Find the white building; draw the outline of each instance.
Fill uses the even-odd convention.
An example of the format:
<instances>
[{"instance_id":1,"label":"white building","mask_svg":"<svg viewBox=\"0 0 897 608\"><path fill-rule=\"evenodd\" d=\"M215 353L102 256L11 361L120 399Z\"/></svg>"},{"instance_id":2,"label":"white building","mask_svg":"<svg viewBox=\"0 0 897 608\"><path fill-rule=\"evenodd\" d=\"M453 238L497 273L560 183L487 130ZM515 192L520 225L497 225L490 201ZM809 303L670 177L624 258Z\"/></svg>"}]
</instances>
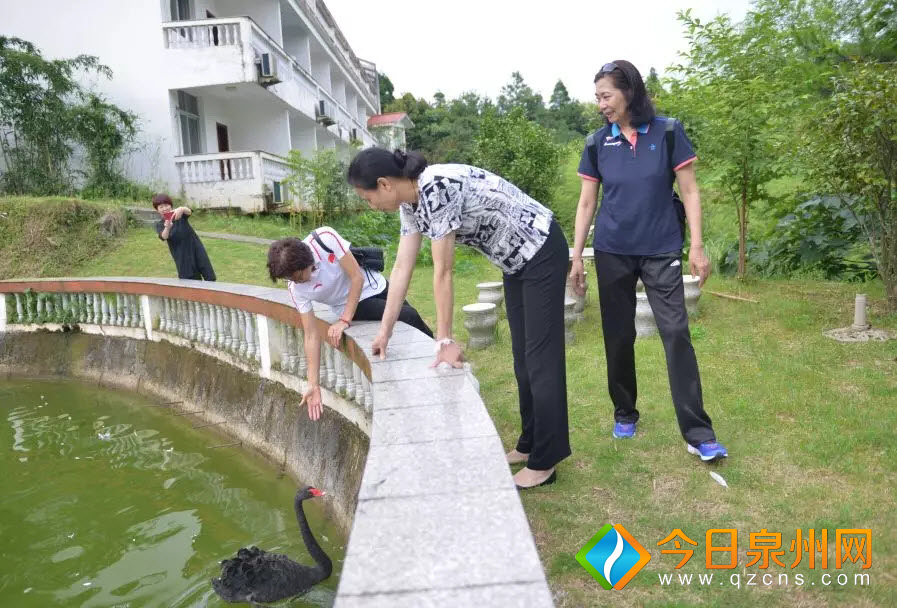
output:
<instances>
[{"instance_id":1,"label":"white building","mask_svg":"<svg viewBox=\"0 0 897 608\"><path fill-rule=\"evenodd\" d=\"M381 146L391 150L398 149L405 150L407 146L406 139L406 130L415 126L406 112L395 112L380 115L372 116L368 119L368 127Z\"/></svg>"},{"instance_id":2,"label":"white building","mask_svg":"<svg viewBox=\"0 0 897 608\"><path fill-rule=\"evenodd\" d=\"M294 148L307 155L318 149L334 148L348 154L350 142L357 140L363 148L376 144L366 125L369 117L379 113L378 79L374 64L357 59L322 0L35 0L28 2L0 0L0 34L30 40L49 58L68 58L83 54L95 55L114 72L112 81L93 76L86 84L117 105L138 114L141 130L138 150L124 160L128 177L186 196L194 205L210 207L238 206L247 211L258 211L287 197L281 183L288 169L281 158Z\"/></svg>"}]
</instances>

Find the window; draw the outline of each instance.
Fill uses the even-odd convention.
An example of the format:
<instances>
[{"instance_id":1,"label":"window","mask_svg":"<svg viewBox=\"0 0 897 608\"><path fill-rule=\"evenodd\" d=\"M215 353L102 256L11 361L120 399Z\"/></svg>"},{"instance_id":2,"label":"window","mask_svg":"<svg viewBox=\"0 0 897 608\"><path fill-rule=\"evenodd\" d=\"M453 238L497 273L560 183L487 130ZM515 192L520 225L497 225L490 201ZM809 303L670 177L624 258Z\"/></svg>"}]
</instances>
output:
<instances>
[{"instance_id":1,"label":"window","mask_svg":"<svg viewBox=\"0 0 897 608\"><path fill-rule=\"evenodd\" d=\"M172 21L184 21L191 20L192 16L191 5L190 7L191 0L170 0L170 13Z\"/></svg>"},{"instance_id":2,"label":"window","mask_svg":"<svg viewBox=\"0 0 897 608\"><path fill-rule=\"evenodd\" d=\"M183 91L178 91L177 98L177 111L179 127L181 134L182 154L187 155L198 154L202 153L200 136L198 98Z\"/></svg>"}]
</instances>

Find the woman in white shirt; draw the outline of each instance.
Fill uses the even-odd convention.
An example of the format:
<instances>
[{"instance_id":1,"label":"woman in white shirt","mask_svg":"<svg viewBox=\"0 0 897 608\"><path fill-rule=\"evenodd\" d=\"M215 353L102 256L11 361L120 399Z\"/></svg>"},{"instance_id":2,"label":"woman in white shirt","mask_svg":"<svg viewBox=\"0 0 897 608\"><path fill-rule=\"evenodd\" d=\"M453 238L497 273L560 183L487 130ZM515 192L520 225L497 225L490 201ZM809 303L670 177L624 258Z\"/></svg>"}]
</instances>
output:
<instances>
[{"instance_id":1,"label":"woman in white shirt","mask_svg":"<svg viewBox=\"0 0 897 608\"><path fill-rule=\"evenodd\" d=\"M437 364L444 361L458 368L461 364L461 349L451 337L454 301L452 275L455 242L476 248L502 270L522 428L516 447L507 454L509 464L526 463L513 477L519 490L554 483L556 465L570 454L567 406L563 313L568 244L551 211L502 178L480 168L458 164L429 165L420 154L371 148L361 151L350 164L347 180L374 210L400 212L401 234L397 258L390 277L393 287L373 349L383 357L411 277L423 236L431 239L434 274L433 284L437 310Z\"/></svg>"},{"instance_id":2,"label":"woman in white shirt","mask_svg":"<svg viewBox=\"0 0 897 608\"><path fill-rule=\"evenodd\" d=\"M307 404L310 419L317 420L323 410L319 380L320 341L312 305L313 301L329 305L339 319L328 328L327 339L334 347L338 347L343 333L352 321L369 320L381 320L386 306L389 285L381 273L361 268L350 251L350 244L329 226L322 226L302 240L293 237L276 240L269 248L267 265L272 282L284 278L293 303L300 315L305 336L304 348L308 364L308 388L300 405ZM403 301L398 319L433 337L432 332L414 308Z\"/></svg>"}]
</instances>

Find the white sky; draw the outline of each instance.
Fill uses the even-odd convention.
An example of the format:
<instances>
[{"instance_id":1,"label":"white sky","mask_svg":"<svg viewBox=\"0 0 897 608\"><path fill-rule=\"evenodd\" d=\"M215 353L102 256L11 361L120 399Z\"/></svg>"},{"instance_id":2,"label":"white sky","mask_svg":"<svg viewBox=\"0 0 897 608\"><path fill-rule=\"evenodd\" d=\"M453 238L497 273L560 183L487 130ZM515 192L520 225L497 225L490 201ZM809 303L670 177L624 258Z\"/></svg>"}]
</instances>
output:
<instances>
[{"instance_id":1,"label":"white sky","mask_svg":"<svg viewBox=\"0 0 897 608\"><path fill-rule=\"evenodd\" d=\"M617 58L631 60L646 77L652 65L663 75L667 67L679 60L678 52L686 48L682 27L675 17L679 9L692 8L693 14L703 20L724 12L739 21L750 7L750 0L613 0L609 2L564 0L324 0L357 56L374 62L394 83L396 98L407 91L430 100L439 89L450 99L470 89L495 99L514 71L520 71L526 83L542 94L547 102L559 77L573 97L586 102L594 97L593 77L602 64Z\"/></svg>"}]
</instances>

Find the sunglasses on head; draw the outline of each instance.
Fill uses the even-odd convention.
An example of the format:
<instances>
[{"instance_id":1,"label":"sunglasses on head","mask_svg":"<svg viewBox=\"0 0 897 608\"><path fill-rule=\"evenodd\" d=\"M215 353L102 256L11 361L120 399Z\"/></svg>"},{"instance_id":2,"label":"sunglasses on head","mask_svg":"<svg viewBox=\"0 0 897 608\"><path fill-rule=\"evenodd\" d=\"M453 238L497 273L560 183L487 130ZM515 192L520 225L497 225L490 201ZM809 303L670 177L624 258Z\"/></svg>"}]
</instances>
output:
<instances>
[{"instance_id":1,"label":"sunglasses on head","mask_svg":"<svg viewBox=\"0 0 897 608\"><path fill-rule=\"evenodd\" d=\"M619 69L619 67L615 62L610 62L603 65L599 71L599 73L609 73Z\"/></svg>"}]
</instances>

